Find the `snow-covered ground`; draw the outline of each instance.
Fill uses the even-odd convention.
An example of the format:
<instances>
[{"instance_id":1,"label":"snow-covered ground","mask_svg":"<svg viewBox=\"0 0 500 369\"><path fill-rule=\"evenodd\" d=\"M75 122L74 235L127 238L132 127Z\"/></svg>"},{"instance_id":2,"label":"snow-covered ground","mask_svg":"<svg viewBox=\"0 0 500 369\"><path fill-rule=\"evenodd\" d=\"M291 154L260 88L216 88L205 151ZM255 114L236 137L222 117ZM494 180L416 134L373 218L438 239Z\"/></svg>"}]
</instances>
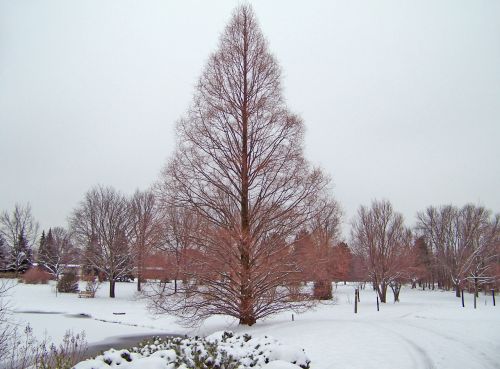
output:
<instances>
[{"instance_id":1,"label":"snow-covered ground","mask_svg":"<svg viewBox=\"0 0 500 369\"><path fill-rule=\"evenodd\" d=\"M201 327L194 329L183 328L170 316L155 316L147 311L146 302L135 293L135 284L119 283L116 290L117 298L111 299L107 297L107 285L102 286L95 299L78 298L75 294L59 294L56 298L53 285L17 285L11 292L10 300L14 315L21 325L29 322L37 336L42 337L46 334L56 341L60 340L66 330L71 329L75 332L85 330L90 345L114 341L120 336L156 334L176 334L207 335L215 331L230 330L240 333L248 332L254 337L269 335L284 343L302 347L311 360L311 367L320 369L335 368L378 368L440 368L500 368L500 306L493 307L491 296L480 295L476 309L473 309L473 295L466 295L466 307L462 309L460 301L452 292L403 289L400 296L401 302L381 304L380 312L376 312L375 293L368 288L361 291L358 314L354 314L354 285L339 285L335 293L335 301L318 305L315 309L299 315L292 321L292 312L274 316L251 327L239 327L233 319L222 317L212 318ZM80 317L81 313L91 317Z\"/></svg>"}]
</instances>

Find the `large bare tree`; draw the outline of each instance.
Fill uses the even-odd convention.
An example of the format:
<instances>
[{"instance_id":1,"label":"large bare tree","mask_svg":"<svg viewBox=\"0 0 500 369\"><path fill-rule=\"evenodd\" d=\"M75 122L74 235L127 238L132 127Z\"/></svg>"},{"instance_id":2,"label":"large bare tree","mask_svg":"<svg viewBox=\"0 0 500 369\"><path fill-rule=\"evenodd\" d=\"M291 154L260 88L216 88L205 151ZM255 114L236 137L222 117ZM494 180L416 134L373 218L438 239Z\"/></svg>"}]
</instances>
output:
<instances>
[{"instance_id":1,"label":"large bare tree","mask_svg":"<svg viewBox=\"0 0 500 369\"><path fill-rule=\"evenodd\" d=\"M362 206L358 209L357 215L352 223L351 234L352 244L354 251L363 261L381 301L386 303L386 292L388 287L392 287L394 294L394 300L398 302L401 282L408 277L408 271L412 264L411 254L412 232L405 226L402 214L395 212L389 201L373 201L370 208Z\"/></svg>"},{"instance_id":2,"label":"large bare tree","mask_svg":"<svg viewBox=\"0 0 500 369\"><path fill-rule=\"evenodd\" d=\"M38 224L34 218L31 211L31 206L28 204L24 206L16 204L12 213L4 212L0 216L0 235L4 241L7 259L6 265L6 269L13 271L17 274L26 270L32 262L32 248L36 241L38 230Z\"/></svg>"},{"instance_id":3,"label":"large bare tree","mask_svg":"<svg viewBox=\"0 0 500 369\"><path fill-rule=\"evenodd\" d=\"M203 246L198 252L196 275L192 275L189 291L176 306L171 298L156 300L158 308L184 316L192 315L202 319L213 314L227 314L238 318L241 324L252 325L258 319L292 306L286 280L297 271L292 259L290 249L291 237L317 208L313 206L319 193L326 187L328 182L319 169L313 169L304 158L302 147L304 127L301 119L288 111L282 96L280 68L270 52L250 6L244 5L237 8L221 36L218 50L211 55L197 85L192 105L177 127L178 139L176 153L164 172L164 190L170 193L175 207L187 207L204 220Z\"/></svg>"},{"instance_id":4,"label":"large bare tree","mask_svg":"<svg viewBox=\"0 0 500 369\"><path fill-rule=\"evenodd\" d=\"M451 205L445 205L438 208L431 206L424 211L418 213L417 229L431 248L437 264L438 272L444 280L440 283L445 287L450 282L455 289L457 298L461 296L460 291L467 278L473 279L476 284L481 280L486 280L494 277L493 262L498 256L496 246L500 237L500 216L491 217L491 212L483 207L469 204L460 209Z\"/></svg>"},{"instance_id":5,"label":"large bare tree","mask_svg":"<svg viewBox=\"0 0 500 369\"><path fill-rule=\"evenodd\" d=\"M115 298L115 285L116 281L130 274L132 270L134 255L134 251L131 244L132 220L129 203L123 195L111 187L103 187L99 186L92 189L86 193L84 198L74 211L70 219L71 229L76 239L85 248L84 257L87 263L105 276L110 281L110 289L109 296Z\"/></svg>"}]
</instances>

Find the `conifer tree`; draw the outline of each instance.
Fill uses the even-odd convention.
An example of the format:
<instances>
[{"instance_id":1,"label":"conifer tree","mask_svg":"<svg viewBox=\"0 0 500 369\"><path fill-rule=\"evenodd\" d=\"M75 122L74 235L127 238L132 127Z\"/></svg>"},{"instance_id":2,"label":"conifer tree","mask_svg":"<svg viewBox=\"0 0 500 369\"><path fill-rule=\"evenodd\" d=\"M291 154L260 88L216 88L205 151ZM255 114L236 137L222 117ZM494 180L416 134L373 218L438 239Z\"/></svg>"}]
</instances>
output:
<instances>
[{"instance_id":1,"label":"conifer tree","mask_svg":"<svg viewBox=\"0 0 500 369\"><path fill-rule=\"evenodd\" d=\"M320 170L312 167L303 156L303 138L304 126L301 118L289 111L282 96L280 67L270 51L251 7L245 4L237 8L220 38L219 48L210 57L197 85L192 105L178 125L178 143L176 153L164 172L164 189L174 206L189 209L200 218L204 228L195 230L192 236L200 245L200 252L194 257L190 278L191 284L185 287L185 294L176 294L174 299L168 297L160 290L156 300L158 308L182 316L203 319L215 314L226 314L237 318L241 324L252 325L259 319L292 307L291 298L295 292L288 287L292 278L299 270L293 262L290 244L301 224L308 221L320 209L315 203L329 182Z\"/></svg>"}]
</instances>

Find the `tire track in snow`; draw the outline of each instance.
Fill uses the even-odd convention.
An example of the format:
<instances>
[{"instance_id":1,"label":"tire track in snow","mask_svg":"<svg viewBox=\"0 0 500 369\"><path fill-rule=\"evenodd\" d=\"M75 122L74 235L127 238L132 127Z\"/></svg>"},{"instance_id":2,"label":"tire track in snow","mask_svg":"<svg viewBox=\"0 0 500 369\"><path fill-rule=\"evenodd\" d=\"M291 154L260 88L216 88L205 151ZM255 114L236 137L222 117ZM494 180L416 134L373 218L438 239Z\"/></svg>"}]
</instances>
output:
<instances>
[{"instance_id":1,"label":"tire track in snow","mask_svg":"<svg viewBox=\"0 0 500 369\"><path fill-rule=\"evenodd\" d=\"M404 341L409 348L413 351L421 362L422 365L416 366L414 363L413 367L416 369L437 369L429 354L425 349L413 341L409 339L403 335L393 330L382 325L377 323L367 323L375 326L379 329L382 329L388 332Z\"/></svg>"},{"instance_id":2,"label":"tire track in snow","mask_svg":"<svg viewBox=\"0 0 500 369\"><path fill-rule=\"evenodd\" d=\"M496 360L490 357L489 355L482 351L477 351L478 347L471 346L471 345L463 341L458 340L456 337L453 337L426 327L423 327L416 324L412 324L406 321L397 321L395 323L400 325L418 329L423 331L429 334L429 333L435 336L450 342L463 346L470 354L470 355L478 357L482 361L486 361L491 368L500 369L500 363Z\"/></svg>"}]
</instances>

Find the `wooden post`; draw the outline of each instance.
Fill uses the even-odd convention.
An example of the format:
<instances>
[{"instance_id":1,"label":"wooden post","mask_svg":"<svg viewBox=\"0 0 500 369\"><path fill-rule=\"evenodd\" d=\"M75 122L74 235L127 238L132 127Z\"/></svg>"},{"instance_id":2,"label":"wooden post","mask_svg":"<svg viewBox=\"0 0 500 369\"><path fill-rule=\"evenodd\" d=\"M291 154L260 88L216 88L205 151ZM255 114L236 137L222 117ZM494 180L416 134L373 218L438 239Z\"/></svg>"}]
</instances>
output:
<instances>
[{"instance_id":1,"label":"wooden post","mask_svg":"<svg viewBox=\"0 0 500 369\"><path fill-rule=\"evenodd\" d=\"M377 311L379 311L379 298L377 293L376 299L377 307Z\"/></svg>"},{"instance_id":2,"label":"wooden post","mask_svg":"<svg viewBox=\"0 0 500 369\"><path fill-rule=\"evenodd\" d=\"M357 288L356 290L355 288L355 294L354 309L354 313L357 314L358 300L358 296L357 298L358 292Z\"/></svg>"},{"instance_id":3,"label":"wooden post","mask_svg":"<svg viewBox=\"0 0 500 369\"><path fill-rule=\"evenodd\" d=\"M493 304L493 306L496 306L495 297L495 289L491 289Z\"/></svg>"},{"instance_id":4,"label":"wooden post","mask_svg":"<svg viewBox=\"0 0 500 369\"><path fill-rule=\"evenodd\" d=\"M464 300L464 292L462 289L461 293L462 307L465 307Z\"/></svg>"},{"instance_id":5,"label":"wooden post","mask_svg":"<svg viewBox=\"0 0 500 369\"><path fill-rule=\"evenodd\" d=\"M477 301L476 303L477 297L476 296L476 292L474 292L474 309L476 309Z\"/></svg>"}]
</instances>

